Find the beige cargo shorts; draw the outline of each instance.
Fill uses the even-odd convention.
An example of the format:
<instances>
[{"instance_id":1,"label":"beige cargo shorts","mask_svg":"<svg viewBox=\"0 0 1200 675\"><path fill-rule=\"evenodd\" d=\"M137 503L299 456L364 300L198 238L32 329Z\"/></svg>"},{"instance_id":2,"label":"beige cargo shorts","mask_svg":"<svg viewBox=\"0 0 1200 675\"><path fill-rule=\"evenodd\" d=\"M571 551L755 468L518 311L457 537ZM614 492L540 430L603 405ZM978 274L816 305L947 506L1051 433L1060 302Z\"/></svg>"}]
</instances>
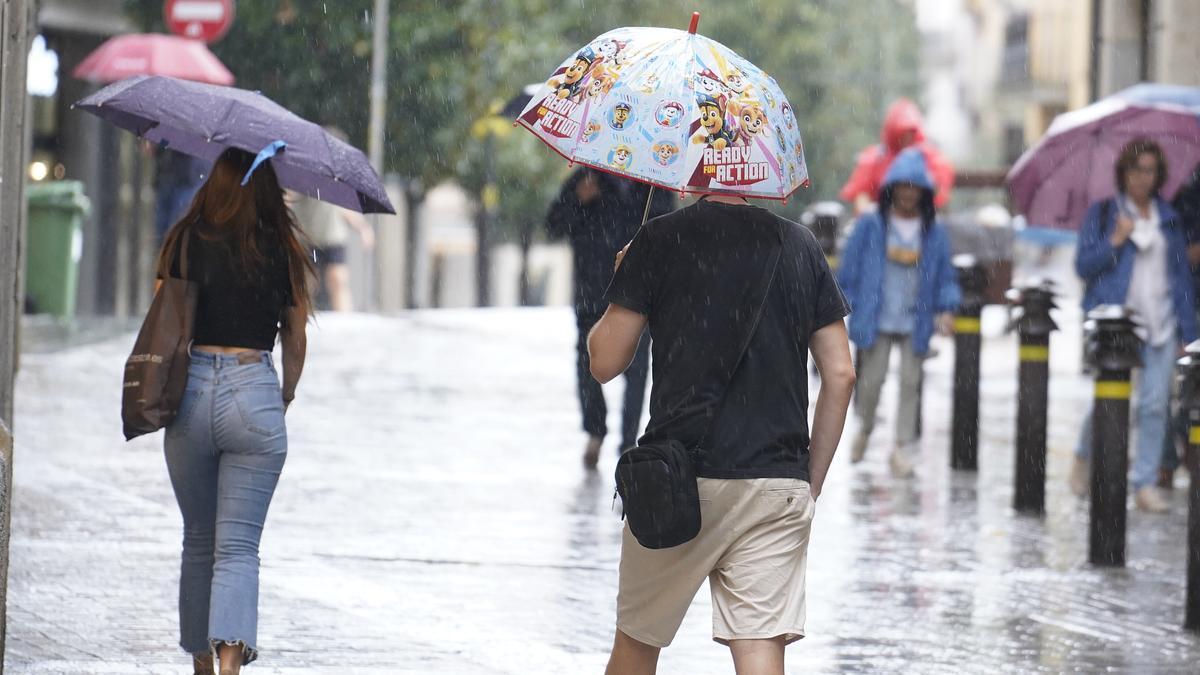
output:
<instances>
[{"instance_id":1,"label":"beige cargo shorts","mask_svg":"<svg viewBox=\"0 0 1200 675\"><path fill-rule=\"evenodd\" d=\"M784 636L788 643L803 637L806 611L805 586L808 541L815 507L807 481L788 478L734 479L699 479L698 484L701 509L701 530L695 539L674 548L654 550L640 546L626 525L622 544L617 605L617 629L638 641L661 648L670 644L705 577L709 578L713 611L713 640L723 644L736 639L764 639Z\"/></svg>"}]
</instances>

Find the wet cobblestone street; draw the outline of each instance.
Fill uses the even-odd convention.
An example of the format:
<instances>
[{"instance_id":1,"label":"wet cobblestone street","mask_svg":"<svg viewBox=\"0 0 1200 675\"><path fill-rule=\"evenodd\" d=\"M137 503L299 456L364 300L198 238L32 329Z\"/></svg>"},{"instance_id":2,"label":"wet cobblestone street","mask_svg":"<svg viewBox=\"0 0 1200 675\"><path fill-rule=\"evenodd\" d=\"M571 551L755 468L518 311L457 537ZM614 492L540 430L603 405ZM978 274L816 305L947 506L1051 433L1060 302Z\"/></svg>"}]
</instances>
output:
<instances>
[{"instance_id":1,"label":"wet cobblestone street","mask_svg":"<svg viewBox=\"0 0 1200 675\"><path fill-rule=\"evenodd\" d=\"M610 438L598 473L584 472L574 384L574 320L568 309L422 311L396 318L321 315L310 333L308 366L289 416L290 450L263 539L259 660L249 673L601 673L612 638L621 523L612 508L615 437ZM1130 511L1127 569L1103 570L1087 565L1087 506L1065 488L1072 447L1091 389L1079 370L1079 328L1053 336L1046 518L1017 517L1011 509L1016 378L1016 338L1001 331L1004 316L985 314L979 473L955 473L948 469L952 343L939 341L940 354L926 364L925 425L917 479L895 482L887 471L888 425L883 423L864 464L850 466L844 442L817 510L809 557L808 638L788 649L789 672L933 673L1064 672L1196 673L1200 667L1200 637L1182 631L1187 487L1182 473L1167 516ZM160 434L123 444L118 413L121 368L132 338L128 335L94 344L24 355L17 385L15 477L6 667L10 673L183 673L190 665L175 643L180 518L163 464ZM712 642L707 588L699 593L674 644L663 653L660 674L733 673L727 649ZM894 389L889 383L880 411L892 416Z\"/></svg>"}]
</instances>

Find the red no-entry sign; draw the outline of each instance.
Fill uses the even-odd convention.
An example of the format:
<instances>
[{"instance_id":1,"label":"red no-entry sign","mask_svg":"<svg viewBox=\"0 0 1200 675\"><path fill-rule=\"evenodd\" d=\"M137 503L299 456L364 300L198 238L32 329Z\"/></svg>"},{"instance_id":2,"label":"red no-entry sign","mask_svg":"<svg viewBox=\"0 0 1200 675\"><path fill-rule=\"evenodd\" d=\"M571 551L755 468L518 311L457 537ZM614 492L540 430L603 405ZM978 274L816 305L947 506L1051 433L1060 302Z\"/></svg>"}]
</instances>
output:
<instances>
[{"instance_id":1,"label":"red no-entry sign","mask_svg":"<svg viewBox=\"0 0 1200 675\"><path fill-rule=\"evenodd\" d=\"M234 21L234 0L167 0L164 4L164 19L169 30L174 34L211 43L217 41L227 33Z\"/></svg>"}]
</instances>

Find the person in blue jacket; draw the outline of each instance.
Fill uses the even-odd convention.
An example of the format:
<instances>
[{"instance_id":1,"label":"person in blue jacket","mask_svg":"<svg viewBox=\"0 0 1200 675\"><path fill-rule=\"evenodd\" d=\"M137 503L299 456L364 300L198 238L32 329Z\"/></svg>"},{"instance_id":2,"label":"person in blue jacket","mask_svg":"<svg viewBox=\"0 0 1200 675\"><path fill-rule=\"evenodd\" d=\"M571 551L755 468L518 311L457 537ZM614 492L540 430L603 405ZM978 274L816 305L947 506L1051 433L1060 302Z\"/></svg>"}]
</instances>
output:
<instances>
[{"instance_id":1,"label":"person in blue jacket","mask_svg":"<svg viewBox=\"0 0 1200 675\"><path fill-rule=\"evenodd\" d=\"M852 308L848 324L849 337L859 349L858 380L854 404L860 426L851 451L851 462L862 461L874 426L880 393L888 371L888 363L894 346L901 352L901 363L895 443L889 462L895 476L911 476L913 450L917 437L922 361L927 353L935 328L947 335L953 328L953 312L960 302L961 294L951 259L951 247L947 231L937 222L934 201L935 188L923 156L919 149L909 148L899 154L885 175L877 212L863 214L856 223L841 258L838 280Z\"/></svg>"},{"instance_id":2,"label":"person in blue jacket","mask_svg":"<svg viewBox=\"0 0 1200 675\"><path fill-rule=\"evenodd\" d=\"M1182 346L1197 338L1197 322L1194 306L1195 293L1187 253L1187 240L1175 209L1158 194L1167 178L1167 164L1160 146L1145 140L1134 140L1123 149L1114 168L1118 196L1093 204L1085 215L1079 236L1075 262L1076 272L1085 281L1084 312L1105 304L1124 305L1133 312L1143 344L1141 352L1142 366L1135 389L1136 452L1130 479L1138 509L1150 512L1165 512L1169 505L1155 485L1168 426L1169 400L1175 361L1182 352ZM1090 487L1091 411L1084 421L1070 478L1071 486L1076 495L1084 496Z\"/></svg>"}]
</instances>

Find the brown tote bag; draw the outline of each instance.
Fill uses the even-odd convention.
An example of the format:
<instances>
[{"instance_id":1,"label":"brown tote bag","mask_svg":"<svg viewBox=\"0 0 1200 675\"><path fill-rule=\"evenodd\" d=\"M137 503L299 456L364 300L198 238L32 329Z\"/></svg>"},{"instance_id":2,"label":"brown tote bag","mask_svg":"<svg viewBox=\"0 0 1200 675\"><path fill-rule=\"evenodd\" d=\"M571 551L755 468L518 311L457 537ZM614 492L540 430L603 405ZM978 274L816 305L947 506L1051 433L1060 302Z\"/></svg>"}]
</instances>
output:
<instances>
[{"instance_id":1,"label":"brown tote bag","mask_svg":"<svg viewBox=\"0 0 1200 675\"><path fill-rule=\"evenodd\" d=\"M189 356L200 285L187 279L188 241L191 235L184 235L179 250L180 278L173 277L168 273L154 297L125 366L121 414L126 440L164 428L173 420L184 393L188 376Z\"/></svg>"}]
</instances>

